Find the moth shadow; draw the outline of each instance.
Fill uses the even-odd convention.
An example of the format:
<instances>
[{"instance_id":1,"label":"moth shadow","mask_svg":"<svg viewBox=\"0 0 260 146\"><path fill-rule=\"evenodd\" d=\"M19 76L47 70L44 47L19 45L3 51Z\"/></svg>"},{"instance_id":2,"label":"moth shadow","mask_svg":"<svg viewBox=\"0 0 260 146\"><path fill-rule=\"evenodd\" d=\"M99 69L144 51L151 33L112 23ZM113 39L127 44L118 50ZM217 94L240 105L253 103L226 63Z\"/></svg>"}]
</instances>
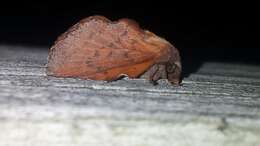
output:
<instances>
[{"instance_id":1,"label":"moth shadow","mask_svg":"<svg viewBox=\"0 0 260 146\"><path fill-rule=\"evenodd\" d=\"M192 74L198 72L198 71L201 67L204 62L205 61L199 60L194 60L196 61L192 60L184 60L186 59L182 60L182 73L181 80L185 79L183 78L187 78Z\"/></svg>"}]
</instances>

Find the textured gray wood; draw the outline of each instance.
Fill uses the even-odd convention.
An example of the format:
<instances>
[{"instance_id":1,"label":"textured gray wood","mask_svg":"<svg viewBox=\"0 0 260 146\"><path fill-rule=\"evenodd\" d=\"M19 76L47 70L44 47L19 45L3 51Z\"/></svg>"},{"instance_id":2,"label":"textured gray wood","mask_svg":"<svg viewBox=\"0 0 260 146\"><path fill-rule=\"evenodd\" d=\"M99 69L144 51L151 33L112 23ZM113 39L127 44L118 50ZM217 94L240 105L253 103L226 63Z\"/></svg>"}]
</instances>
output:
<instances>
[{"instance_id":1,"label":"textured gray wood","mask_svg":"<svg viewBox=\"0 0 260 146\"><path fill-rule=\"evenodd\" d=\"M0 145L124 145L198 145L260 145L260 66L206 62L198 69L199 70L183 80L183 85L178 87L169 85L166 80L161 80L157 86L153 86L149 82L139 79L132 80L126 79L108 83L99 81L49 77L45 75L45 66L47 59L47 48L40 49L36 47L7 46L1 45L0 50L0 127Z\"/></svg>"}]
</instances>

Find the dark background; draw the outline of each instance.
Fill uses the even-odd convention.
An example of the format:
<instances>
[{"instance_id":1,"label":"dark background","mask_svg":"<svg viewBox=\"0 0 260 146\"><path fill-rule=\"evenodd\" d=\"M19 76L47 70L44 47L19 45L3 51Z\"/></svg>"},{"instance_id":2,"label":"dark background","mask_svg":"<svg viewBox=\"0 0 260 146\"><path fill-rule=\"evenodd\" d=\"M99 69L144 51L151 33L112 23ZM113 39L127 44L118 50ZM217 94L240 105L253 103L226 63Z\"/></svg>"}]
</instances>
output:
<instances>
[{"instance_id":1,"label":"dark background","mask_svg":"<svg viewBox=\"0 0 260 146\"><path fill-rule=\"evenodd\" d=\"M210 61L233 62L260 65L259 25L258 21L259 17L257 10L259 8L254 8L254 3L250 6L241 3L239 7L234 4L228 5L225 3L193 4L179 4L162 1L158 1L154 2L150 1L145 2L137 1L99 1L72 2L74 1L56 3L24 2L20 4L14 1L15 7L13 4L1 5L0 16L1 21L0 26L0 43L5 44L46 46L47 49L54 41L58 35L65 31L79 20L88 16L97 14L105 16L112 20L116 20L123 17L133 18L140 23L141 27L145 28L165 38L174 44L180 51L184 63L184 67L188 70L190 65L195 64L195 67L206 61Z\"/></svg>"}]
</instances>

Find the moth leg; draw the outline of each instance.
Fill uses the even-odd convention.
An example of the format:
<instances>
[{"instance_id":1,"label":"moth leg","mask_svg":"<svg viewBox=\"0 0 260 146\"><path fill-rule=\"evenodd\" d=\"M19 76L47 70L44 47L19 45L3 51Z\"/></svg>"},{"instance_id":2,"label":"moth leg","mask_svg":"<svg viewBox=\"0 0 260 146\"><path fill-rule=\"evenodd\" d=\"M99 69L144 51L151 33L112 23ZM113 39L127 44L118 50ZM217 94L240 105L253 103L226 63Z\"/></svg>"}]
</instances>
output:
<instances>
[{"instance_id":1,"label":"moth leg","mask_svg":"<svg viewBox=\"0 0 260 146\"><path fill-rule=\"evenodd\" d=\"M167 74L165 69L165 65L159 64L157 64L158 68L158 70L153 74L152 79L153 82L156 82L160 79L166 79L167 78Z\"/></svg>"},{"instance_id":2,"label":"moth leg","mask_svg":"<svg viewBox=\"0 0 260 146\"><path fill-rule=\"evenodd\" d=\"M168 64L166 65L167 77L168 79L171 84L175 85L179 85L180 83L181 67L179 64Z\"/></svg>"},{"instance_id":3,"label":"moth leg","mask_svg":"<svg viewBox=\"0 0 260 146\"><path fill-rule=\"evenodd\" d=\"M156 64L155 63L154 68L150 74L149 75L149 79L150 83L154 84L152 85L157 85L157 82L158 78L157 80L158 76L159 66L160 65Z\"/></svg>"},{"instance_id":4,"label":"moth leg","mask_svg":"<svg viewBox=\"0 0 260 146\"><path fill-rule=\"evenodd\" d=\"M156 64L154 65L140 77L143 78L144 78L148 80L153 84L156 85L158 80L161 79L166 79L167 77L166 69L164 64Z\"/></svg>"},{"instance_id":5,"label":"moth leg","mask_svg":"<svg viewBox=\"0 0 260 146\"><path fill-rule=\"evenodd\" d=\"M140 78L143 78L150 81L151 83L155 84L157 83L153 82L153 77L159 69L159 66L156 64L154 65L148 69L145 73L140 76Z\"/></svg>"}]
</instances>

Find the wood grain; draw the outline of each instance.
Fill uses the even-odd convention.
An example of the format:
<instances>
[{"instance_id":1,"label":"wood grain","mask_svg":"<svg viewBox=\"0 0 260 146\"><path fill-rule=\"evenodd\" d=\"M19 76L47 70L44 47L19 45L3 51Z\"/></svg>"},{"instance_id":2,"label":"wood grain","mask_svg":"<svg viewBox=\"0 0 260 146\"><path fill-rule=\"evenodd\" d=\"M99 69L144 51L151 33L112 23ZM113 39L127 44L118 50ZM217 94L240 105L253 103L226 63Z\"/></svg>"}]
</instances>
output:
<instances>
[{"instance_id":1,"label":"wood grain","mask_svg":"<svg viewBox=\"0 0 260 146\"><path fill-rule=\"evenodd\" d=\"M8 46L1 45L0 50L0 121L0 145L7 145L121 145L183 145L187 146L194 145L260 145L260 67L252 65L234 64L211 62L205 62L195 73L191 73L189 77L184 78L182 87L172 86L165 80L160 80L158 85L154 86L144 79L125 79L113 82L96 81L67 78L60 78L50 77L45 75L47 56L47 48Z\"/></svg>"}]
</instances>

